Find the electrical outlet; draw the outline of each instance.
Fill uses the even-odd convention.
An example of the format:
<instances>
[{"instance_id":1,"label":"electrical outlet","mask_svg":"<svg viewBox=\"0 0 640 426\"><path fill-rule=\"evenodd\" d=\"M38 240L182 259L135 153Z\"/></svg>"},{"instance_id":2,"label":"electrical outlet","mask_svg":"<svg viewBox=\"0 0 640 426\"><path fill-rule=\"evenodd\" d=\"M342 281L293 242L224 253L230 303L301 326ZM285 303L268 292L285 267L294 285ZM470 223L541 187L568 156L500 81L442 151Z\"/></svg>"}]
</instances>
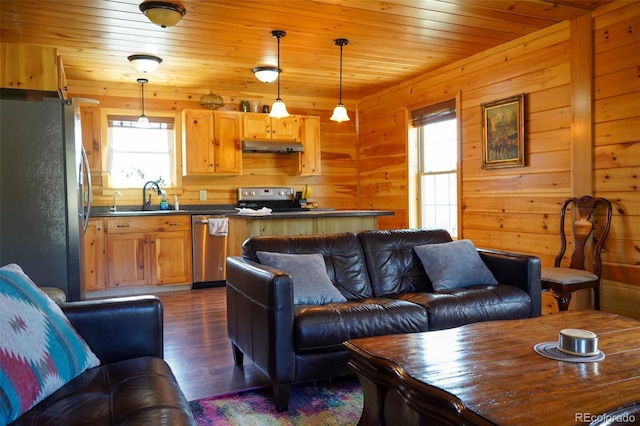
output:
<instances>
[{"instance_id":1,"label":"electrical outlet","mask_svg":"<svg viewBox=\"0 0 640 426\"><path fill-rule=\"evenodd\" d=\"M203 190L205 189L199 191L199 199L202 201L207 200L207 190Z\"/></svg>"}]
</instances>

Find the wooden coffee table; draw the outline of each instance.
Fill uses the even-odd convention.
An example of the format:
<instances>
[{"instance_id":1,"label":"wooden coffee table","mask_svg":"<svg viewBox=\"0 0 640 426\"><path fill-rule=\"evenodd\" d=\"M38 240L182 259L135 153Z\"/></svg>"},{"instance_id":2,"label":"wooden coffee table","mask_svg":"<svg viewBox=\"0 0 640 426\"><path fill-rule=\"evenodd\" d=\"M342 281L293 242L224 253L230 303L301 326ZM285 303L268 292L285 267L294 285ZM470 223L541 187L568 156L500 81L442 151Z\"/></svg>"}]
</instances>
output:
<instances>
[{"instance_id":1,"label":"wooden coffee table","mask_svg":"<svg viewBox=\"0 0 640 426\"><path fill-rule=\"evenodd\" d=\"M359 425L409 424L460 425L563 425L588 424L594 420L606 420L601 414L610 413L640 423L640 321L600 311L582 310L564 312L531 319L477 323L443 331L374 337L350 340L344 344L353 356L349 364L358 374L364 392L364 408ZM550 359L536 353L533 348L537 343L557 341L559 331L564 328L577 328L591 330L599 336L598 348L607 355L603 361L592 363L575 363Z\"/></svg>"}]
</instances>

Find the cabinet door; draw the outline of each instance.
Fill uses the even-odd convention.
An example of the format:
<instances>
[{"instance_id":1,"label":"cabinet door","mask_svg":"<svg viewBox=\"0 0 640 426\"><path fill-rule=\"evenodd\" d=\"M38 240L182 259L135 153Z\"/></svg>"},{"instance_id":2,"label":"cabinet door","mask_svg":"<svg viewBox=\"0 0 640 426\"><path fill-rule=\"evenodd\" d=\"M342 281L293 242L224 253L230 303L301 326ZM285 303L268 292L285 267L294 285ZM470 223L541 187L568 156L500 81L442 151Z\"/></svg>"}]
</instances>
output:
<instances>
[{"instance_id":1,"label":"cabinet door","mask_svg":"<svg viewBox=\"0 0 640 426\"><path fill-rule=\"evenodd\" d=\"M153 262L152 266L153 272L151 279L153 284L161 285L172 284L183 284L192 282L191 247L190 233L187 231L172 231L152 234L150 249L150 258Z\"/></svg>"},{"instance_id":2,"label":"cabinet door","mask_svg":"<svg viewBox=\"0 0 640 426\"><path fill-rule=\"evenodd\" d=\"M214 148L215 170L216 174L225 174L240 175L242 172L242 153L240 139L240 113L234 112L214 112L215 119L214 132Z\"/></svg>"},{"instance_id":3,"label":"cabinet door","mask_svg":"<svg viewBox=\"0 0 640 426\"><path fill-rule=\"evenodd\" d=\"M147 247L151 242L150 234L138 233L123 233L121 234L110 234L107 239L108 284L108 288L116 288L145 285L151 282L151 271L149 259L149 251Z\"/></svg>"},{"instance_id":4,"label":"cabinet door","mask_svg":"<svg viewBox=\"0 0 640 426\"><path fill-rule=\"evenodd\" d=\"M183 161L186 163L183 168L185 175L208 175L215 173L214 160L214 119L213 112L209 111L193 110L184 110L183 113Z\"/></svg>"},{"instance_id":5,"label":"cabinet door","mask_svg":"<svg viewBox=\"0 0 640 426\"><path fill-rule=\"evenodd\" d=\"M105 236L103 219L99 218L90 218L83 238L82 253L82 284L83 292L92 291L106 290L106 265Z\"/></svg>"},{"instance_id":6,"label":"cabinet door","mask_svg":"<svg viewBox=\"0 0 640 426\"><path fill-rule=\"evenodd\" d=\"M58 86L58 93L61 99L68 99L68 84L61 57L58 54L57 58Z\"/></svg>"},{"instance_id":7,"label":"cabinet door","mask_svg":"<svg viewBox=\"0 0 640 426\"><path fill-rule=\"evenodd\" d=\"M242 133L244 139L271 139L271 119L268 114L252 113L243 113L243 129Z\"/></svg>"},{"instance_id":8,"label":"cabinet door","mask_svg":"<svg viewBox=\"0 0 640 426\"><path fill-rule=\"evenodd\" d=\"M300 141L299 122L299 116L295 115L291 115L288 117L279 119L271 118L271 129L272 127L271 137L272 139L292 141Z\"/></svg>"},{"instance_id":9,"label":"cabinet door","mask_svg":"<svg viewBox=\"0 0 640 426\"><path fill-rule=\"evenodd\" d=\"M93 174L98 174L102 172L101 137L100 108L95 106L82 106L80 109L80 115L82 135L82 142L86 152L89 163L89 168Z\"/></svg>"},{"instance_id":10,"label":"cabinet door","mask_svg":"<svg viewBox=\"0 0 640 426\"><path fill-rule=\"evenodd\" d=\"M321 174L320 122L319 116L306 116L301 118L300 123L300 128L301 140L304 146L304 151L297 156L293 157L295 174L308 176Z\"/></svg>"},{"instance_id":11,"label":"cabinet door","mask_svg":"<svg viewBox=\"0 0 640 426\"><path fill-rule=\"evenodd\" d=\"M58 62L57 48L45 47L21 44L7 43L0 43L0 52L2 72L0 82L0 87L17 89L45 91L54 93L58 92L59 85Z\"/></svg>"}]
</instances>

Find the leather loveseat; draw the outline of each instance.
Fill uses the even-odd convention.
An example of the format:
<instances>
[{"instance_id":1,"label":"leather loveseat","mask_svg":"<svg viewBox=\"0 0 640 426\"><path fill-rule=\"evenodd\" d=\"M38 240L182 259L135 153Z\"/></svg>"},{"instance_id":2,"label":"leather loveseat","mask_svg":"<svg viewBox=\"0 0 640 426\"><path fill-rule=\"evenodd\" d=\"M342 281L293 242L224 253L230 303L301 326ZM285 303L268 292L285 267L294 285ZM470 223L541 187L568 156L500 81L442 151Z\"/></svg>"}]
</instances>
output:
<instances>
[{"instance_id":1,"label":"leather loveseat","mask_svg":"<svg viewBox=\"0 0 640 426\"><path fill-rule=\"evenodd\" d=\"M291 383L295 382L353 374L347 366L349 356L342 346L343 342L353 338L444 329L480 321L505 320L539 316L541 311L540 260L536 257L519 254L477 249L480 257L499 285L475 285L451 290L435 291L415 250L416 246L452 242L451 236L444 230L384 230L318 235L294 236L259 236L250 238L243 243L243 257L227 257L227 325L236 365L242 366L244 354L271 379L276 407L280 411L287 410ZM323 256L328 278L347 301L315 305L293 303L293 278L284 271L259 263L258 252L293 254L319 253Z\"/></svg>"},{"instance_id":2,"label":"leather loveseat","mask_svg":"<svg viewBox=\"0 0 640 426\"><path fill-rule=\"evenodd\" d=\"M14 421L10 425L149 425L192 425L196 424L186 399L169 366L163 359L163 308L160 300L153 296L138 296L96 301L62 303L61 308L75 329L82 337L101 362L99 366L87 370L43 400Z\"/></svg>"}]
</instances>

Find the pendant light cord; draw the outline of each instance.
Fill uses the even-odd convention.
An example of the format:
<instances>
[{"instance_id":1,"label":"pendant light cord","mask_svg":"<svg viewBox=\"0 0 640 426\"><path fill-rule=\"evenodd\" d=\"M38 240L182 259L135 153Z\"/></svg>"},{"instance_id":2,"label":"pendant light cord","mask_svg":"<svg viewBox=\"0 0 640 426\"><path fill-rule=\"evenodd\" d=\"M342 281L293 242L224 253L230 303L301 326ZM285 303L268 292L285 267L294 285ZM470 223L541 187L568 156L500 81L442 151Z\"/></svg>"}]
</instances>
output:
<instances>
[{"instance_id":1,"label":"pendant light cord","mask_svg":"<svg viewBox=\"0 0 640 426\"><path fill-rule=\"evenodd\" d=\"M339 94L339 103L342 104L342 63L343 57L342 53L343 49L343 43L341 43L340 46L340 75Z\"/></svg>"}]
</instances>

